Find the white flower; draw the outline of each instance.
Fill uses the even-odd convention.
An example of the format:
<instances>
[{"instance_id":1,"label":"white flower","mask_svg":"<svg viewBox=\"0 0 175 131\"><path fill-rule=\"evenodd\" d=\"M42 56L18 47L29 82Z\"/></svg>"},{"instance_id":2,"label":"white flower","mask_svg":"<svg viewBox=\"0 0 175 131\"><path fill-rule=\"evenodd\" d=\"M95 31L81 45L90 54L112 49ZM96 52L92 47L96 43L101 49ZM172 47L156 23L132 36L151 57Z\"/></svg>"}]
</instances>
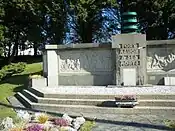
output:
<instances>
[{"instance_id":1,"label":"white flower","mask_svg":"<svg viewBox=\"0 0 175 131\"><path fill-rule=\"evenodd\" d=\"M73 118L72 118L66 114L65 113L62 117L63 119L67 121L70 126L71 124L71 123L73 120Z\"/></svg>"},{"instance_id":2,"label":"white flower","mask_svg":"<svg viewBox=\"0 0 175 131\"><path fill-rule=\"evenodd\" d=\"M25 121L29 121L31 118L30 114L26 111L19 110L18 112L17 110L17 116L21 119Z\"/></svg>"},{"instance_id":3,"label":"white flower","mask_svg":"<svg viewBox=\"0 0 175 131\"><path fill-rule=\"evenodd\" d=\"M80 125L84 124L85 122L85 121L84 117L77 117L75 120L75 122L79 124Z\"/></svg>"},{"instance_id":4,"label":"white flower","mask_svg":"<svg viewBox=\"0 0 175 131\"><path fill-rule=\"evenodd\" d=\"M12 128L14 128L15 127L13 123L13 119L9 117L7 117L4 119L3 120L1 124L2 126L3 124L3 126L6 130Z\"/></svg>"},{"instance_id":5,"label":"white flower","mask_svg":"<svg viewBox=\"0 0 175 131\"><path fill-rule=\"evenodd\" d=\"M78 130L80 128L80 124L74 121L72 124L74 129Z\"/></svg>"}]
</instances>

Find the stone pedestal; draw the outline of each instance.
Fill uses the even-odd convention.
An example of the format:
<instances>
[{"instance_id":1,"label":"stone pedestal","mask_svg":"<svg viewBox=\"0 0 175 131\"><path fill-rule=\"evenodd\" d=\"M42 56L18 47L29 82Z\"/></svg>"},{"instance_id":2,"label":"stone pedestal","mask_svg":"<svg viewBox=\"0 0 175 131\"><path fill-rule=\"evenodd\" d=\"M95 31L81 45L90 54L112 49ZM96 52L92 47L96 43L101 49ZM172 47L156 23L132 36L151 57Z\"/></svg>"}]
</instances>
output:
<instances>
[{"instance_id":1,"label":"stone pedestal","mask_svg":"<svg viewBox=\"0 0 175 131\"><path fill-rule=\"evenodd\" d=\"M142 34L120 34L112 37L112 48L114 49L115 53L116 64L115 67L114 76L115 80L114 81L116 85L124 85L128 86L143 85L147 83L146 63L146 35ZM136 70L136 75L135 73L136 78L130 77L129 77L129 75L134 76L134 74L130 74L132 70ZM127 83L127 79L132 79L135 82L131 84L129 83ZM125 74L123 73L127 73L125 70L124 72L125 68L128 72L128 73L129 74ZM126 78L123 77L127 75L128 75L128 77ZM125 84L124 82L125 80Z\"/></svg>"},{"instance_id":2,"label":"stone pedestal","mask_svg":"<svg viewBox=\"0 0 175 131\"><path fill-rule=\"evenodd\" d=\"M59 65L58 60L57 50L46 50L47 56L47 63L46 68L47 66L46 70L47 68L47 86L52 87L57 87L59 85L59 81L58 76L59 71L58 66L59 68L58 63Z\"/></svg>"},{"instance_id":3,"label":"stone pedestal","mask_svg":"<svg viewBox=\"0 0 175 131\"><path fill-rule=\"evenodd\" d=\"M46 87L47 83L46 82L47 79L43 77L39 78L29 78L29 87L42 87L40 88L45 87Z\"/></svg>"}]
</instances>

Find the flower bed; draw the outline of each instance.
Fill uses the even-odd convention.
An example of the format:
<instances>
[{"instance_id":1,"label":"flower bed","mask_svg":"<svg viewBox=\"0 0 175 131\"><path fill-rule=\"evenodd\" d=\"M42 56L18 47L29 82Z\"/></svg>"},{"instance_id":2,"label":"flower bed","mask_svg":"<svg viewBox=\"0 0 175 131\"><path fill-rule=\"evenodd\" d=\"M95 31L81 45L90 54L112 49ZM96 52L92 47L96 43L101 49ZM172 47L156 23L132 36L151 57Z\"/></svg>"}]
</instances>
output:
<instances>
[{"instance_id":1,"label":"flower bed","mask_svg":"<svg viewBox=\"0 0 175 131\"><path fill-rule=\"evenodd\" d=\"M45 113L36 113L32 115L28 114L28 113L23 111L19 111L17 114L17 121L9 117L5 118L2 122L0 128L0 130L5 131L76 131L81 130L81 129L86 122L84 118L81 116L74 119L69 116L66 114L65 114L61 117L54 117L49 115Z\"/></svg>"}]
</instances>

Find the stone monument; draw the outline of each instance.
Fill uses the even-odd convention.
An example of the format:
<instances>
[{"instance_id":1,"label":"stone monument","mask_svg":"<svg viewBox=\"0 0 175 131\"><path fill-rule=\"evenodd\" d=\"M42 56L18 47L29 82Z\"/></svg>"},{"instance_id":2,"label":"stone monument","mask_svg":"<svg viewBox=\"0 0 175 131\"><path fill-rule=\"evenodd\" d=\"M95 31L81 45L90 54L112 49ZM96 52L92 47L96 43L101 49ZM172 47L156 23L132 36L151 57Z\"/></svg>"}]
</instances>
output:
<instances>
[{"instance_id":1,"label":"stone monument","mask_svg":"<svg viewBox=\"0 0 175 131\"><path fill-rule=\"evenodd\" d=\"M112 37L112 49L113 47L116 51L115 55L116 57L116 69L115 67L116 71L115 78L116 79L115 84L119 85L130 86L142 85L146 84L147 80L146 73L146 35L137 33L138 32L137 21L137 17L136 19L137 13L135 12L124 12L122 15L122 34L116 35Z\"/></svg>"},{"instance_id":2,"label":"stone monument","mask_svg":"<svg viewBox=\"0 0 175 131\"><path fill-rule=\"evenodd\" d=\"M142 34L120 34L112 37L112 48L115 49L115 60L116 58L115 73L115 84L120 85L128 86L143 85L147 83L146 63L146 35Z\"/></svg>"}]
</instances>

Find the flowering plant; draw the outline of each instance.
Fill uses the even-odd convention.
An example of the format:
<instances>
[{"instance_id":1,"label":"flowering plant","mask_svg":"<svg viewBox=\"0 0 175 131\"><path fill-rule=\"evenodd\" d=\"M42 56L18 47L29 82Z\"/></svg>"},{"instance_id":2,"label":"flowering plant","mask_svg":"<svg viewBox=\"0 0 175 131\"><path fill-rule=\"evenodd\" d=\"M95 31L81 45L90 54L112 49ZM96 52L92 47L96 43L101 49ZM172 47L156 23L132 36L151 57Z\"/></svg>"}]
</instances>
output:
<instances>
[{"instance_id":1,"label":"flowering plant","mask_svg":"<svg viewBox=\"0 0 175 131\"><path fill-rule=\"evenodd\" d=\"M120 100L131 100L136 101L137 99L136 95L124 95L120 97L115 97L116 102L117 101Z\"/></svg>"},{"instance_id":2,"label":"flowering plant","mask_svg":"<svg viewBox=\"0 0 175 131\"><path fill-rule=\"evenodd\" d=\"M26 131L44 131L44 127L42 125L36 124L32 124L31 126L27 127Z\"/></svg>"},{"instance_id":3,"label":"flowering plant","mask_svg":"<svg viewBox=\"0 0 175 131\"><path fill-rule=\"evenodd\" d=\"M27 114L22 112L21 113L21 114L16 117L18 118L14 121L16 122L13 121L13 119L8 117L3 120L1 124L0 122L0 130L7 131L59 131L57 130L64 131L71 130L71 131L80 129L83 125L85 123L85 119L82 117L77 117L74 119L69 116L66 114L63 115L62 118L56 117L56 118L52 116L45 114L47 113L42 113L28 114L31 116L28 118L33 118L26 121L25 117L22 117L22 114ZM12 123L16 123L14 124Z\"/></svg>"},{"instance_id":4,"label":"flowering plant","mask_svg":"<svg viewBox=\"0 0 175 131\"><path fill-rule=\"evenodd\" d=\"M40 124L44 124L45 123L49 120L49 116L47 114L43 113L38 113L40 114L36 114L36 119Z\"/></svg>"},{"instance_id":5,"label":"flowering plant","mask_svg":"<svg viewBox=\"0 0 175 131\"><path fill-rule=\"evenodd\" d=\"M56 118L54 121L55 126L56 125L63 126L68 126L69 125L68 121L62 118Z\"/></svg>"}]
</instances>

